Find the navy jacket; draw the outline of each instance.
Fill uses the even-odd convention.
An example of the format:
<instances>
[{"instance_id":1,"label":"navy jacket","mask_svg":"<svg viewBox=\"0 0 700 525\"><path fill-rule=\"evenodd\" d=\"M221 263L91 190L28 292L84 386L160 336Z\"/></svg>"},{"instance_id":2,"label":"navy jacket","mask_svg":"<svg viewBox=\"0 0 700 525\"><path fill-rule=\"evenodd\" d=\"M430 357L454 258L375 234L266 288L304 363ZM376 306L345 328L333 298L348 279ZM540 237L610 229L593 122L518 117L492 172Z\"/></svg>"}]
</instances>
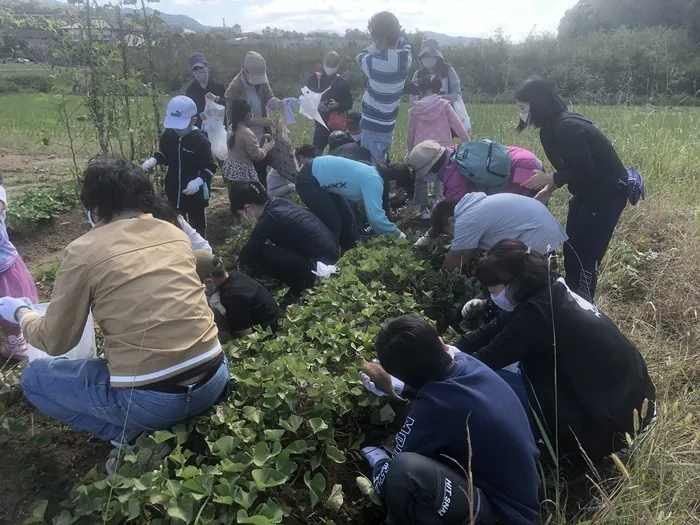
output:
<instances>
[{"instance_id":1,"label":"navy jacket","mask_svg":"<svg viewBox=\"0 0 700 525\"><path fill-rule=\"evenodd\" d=\"M468 355L457 352L452 366L445 380L427 383L417 391L415 400L401 431L397 435L394 457L401 452L413 452L437 461L445 462L444 455L454 459L467 471L469 464L469 442L471 445L471 467L474 485L480 488L499 516L501 522L511 525L533 525L539 517L538 487L540 483L537 464L539 455L524 408L514 392L498 375L482 363ZM391 461L375 466L374 483L375 489L381 496L385 477L391 466Z\"/></svg>"},{"instance_id":2,"label":"navy jacket","mask_svg":"<svg viewBox=\"0 0 700 525\"><path fill-rule=\"evenodd\" d=\"M168 199L178 210L186 212L190 210L206 207L209 199L211 178L216 171L217 167L212 155L210 142L200 130L195 129L181 138L173 129L166 129L160 137L159 150L154 156L160 165L168 166L165 178L165 192ZM205 183L194 195L186 195L182 193L189 182L200 176Z\"/></svg>"},{"instance_id":3,"label":"navy jacket","mask_svg":"<svg viewBox=\"0 0 700 525\"><path fill-rule=\"evenodd\" d=\"M308 258L313 262L321 261L327 264L335 263L339 255L339 248L331 232L315 215L285 199L279 198L271 198L266 205L262 215L257 222L248 241L242 249L239 257L240 263L248 265L254 264L258 257L260 251L267 241L277 246L300 254Z\"/></svg>"}]
</instances>

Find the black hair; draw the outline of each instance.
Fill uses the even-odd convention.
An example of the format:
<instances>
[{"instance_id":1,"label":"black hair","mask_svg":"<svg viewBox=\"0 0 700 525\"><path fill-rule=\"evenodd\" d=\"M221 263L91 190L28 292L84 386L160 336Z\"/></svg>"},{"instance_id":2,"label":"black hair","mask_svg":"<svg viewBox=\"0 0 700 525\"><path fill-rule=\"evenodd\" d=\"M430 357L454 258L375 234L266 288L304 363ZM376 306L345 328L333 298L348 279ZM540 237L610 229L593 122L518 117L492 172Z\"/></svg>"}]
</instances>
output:
<instances>
[{"instance_id":1,"label":"black hair","mask_svg":"<svg viewBox=\"0 0 700 525\"><path fill-rule=\"evenodd\" d=\"M251 111L251 105L244 99L235 99L229 103L230 108L229 113L230 114L231 134L228 139L227 146L228 144L228 149L233 149L235 145L235 141L236 131L239 124L244 123L248 115Z\"/></svg>"},{"instance_id":2,"label":"black hair","mask_svg":"<svg viewBox=\"0 0 700 525\"><path fill-rule=\"evenodd\" d=\"M436 237L444 233L448 225L449 218L454 217L457 201L447 199L449 200L444 200L438 203L433 210L431 217L431 233Z\"/></svg>"},{"instance_id":3,"label":"black hair","mask_svg":"<svg viewBox=\"0 0 700 525\"><path fill-rule=\"evenodd\" d=\"M398 378L411 387L420 388L427 383L433 381L439 381L445 378L452 364L452 359L445 349L437 331L428 322L414 315L404 315L385 324L381 329L375 340L375 345L381 365L389 374Z\"/></svg>"},{"instance_id":4,"label":"black hair","mask_svg":"<svg viewBox=\"0 0 700 525\"><path fill-rule=\"evenodd\" d=\"M515 290L513 299L519 302L527 298L550 282L550 269L546 257L539 253L531 250L522 242L516 239L505 239L493 246L486 255L475 266L474 275L481 283L484 288L501 284L510 284Z\"/></svg>"},{"instance_id":5,"label":"black hair","mask_svg":"<svg viewBox=\"0 0 700 525\"><path fill-rule=\"evenodd\" d=\"M530 122L526 123L521 120L517 129L518 131L522 131L531 123L535 128L540 128L548 122L569 109L564 101L557 93L553 83L540 77L532 77L524 82L516 93L516 101L530 104Z\"/></svg>"},{"instance_id":6,"label":"black hair","mask_svg":"<svg viewBox=\"0 0 700 525\"><path fill-rule=\"evenodd\" d=\"M388 164L379 163L376 168L383 180L383 194L382 198L384 211L388 214L390 210L389 200L390 186L391 182L395 181L397 186L405 189L409 198L413 199L415 188L415 175L408 165L403 163L392 163Z\"/></svg>"},{"instance_id":7,"label":"black hair","mask_svg":"<svg viewBox=\"0 0 700 525\"><path fill-rule=\"evenodd\" d=\"M246 204L265 205L268 201L268 197L265 189L260 182L254 181L231 181L228 186L228 190L230 209L235 218L238 218L238 212L243 209Z\"/></svg>"},{"instance_id":8,"label":"black hair","mask_svg":"<svg viewBox=\"0 0 700 525\"><path fill-rule=\"evenodd\" d=\"M355 122L359 123L361 121L362 117L361 113L357 112L351 112L347 113L347 120L350 122Z\"/></svg>"},{"instance_id":9,"label":"black hair","mask_svg":"<svg viewBox=\"0 0 700 525\"><path fill-rule=\"evenodd\" d=\"M315 158L318 156L318 152L314 146L309 144L305 144L299 147L294 151L295 156L301 156L307 158Z\"/></svg>"},{"instance_id":10,"label":"black hair","mask_svg":"<svg viewBox=\"0 0 700 525\"><path fill-rule=\"evenodd\" d=\"M165 198L161 196L156 196L155 200L150 210L143 209L144 212L152 214L154 218L170 223L181 229L182 229L178 218L178 213L174 206Z\"/></svg>"},{"instance_id":11,"label":"black hair","mask_svg":"<svg viewBox=\"0 0 700 525\"><path fill-rule=\"evenodd\" d=\"M396 16L392 12L384 11L375 14L371 17L368 23L368 30L373 40L378 41L382 41L389 46L393 46L397 43L401 33L401 26Z\"/></svg>"},{"instance_id":12,"label":"black hair","mask_svg":"<svg viewBox=\"0 0 700 525\"><path fill-rule=\"evenodd\" d=\"M80 200L85 208L97 214L101 221L110 222L115 215L130 210L138 210L146 213L153 208L156 197L153 186L148 176L141 168L136 166L122 157L101 155L91 158L81 179Z\"/></svg>"},{"instance_id":13,"label":"black hair","mask_svg":"<svg viewBox=\"0 0 700 525\"><path fill-rule=\"evenodd\" d=\"M336 148L345 144L350 144L355 142L348 132L344 131L333 131L329 136L328 143L330 151Z\"/></svg>"},{"instance_id":14,"label":"black hair","mask_svg":"<svg viewBox=\"0 0 700 525\"><path fill-rule=\"evenodd\" d=\"M421 95L423 96L429 91L435 94L439 94L442 90L442 81L439 75L432 74L423 77L419 79L418 84L418 88Z\"/></svg>"}]
</instances>

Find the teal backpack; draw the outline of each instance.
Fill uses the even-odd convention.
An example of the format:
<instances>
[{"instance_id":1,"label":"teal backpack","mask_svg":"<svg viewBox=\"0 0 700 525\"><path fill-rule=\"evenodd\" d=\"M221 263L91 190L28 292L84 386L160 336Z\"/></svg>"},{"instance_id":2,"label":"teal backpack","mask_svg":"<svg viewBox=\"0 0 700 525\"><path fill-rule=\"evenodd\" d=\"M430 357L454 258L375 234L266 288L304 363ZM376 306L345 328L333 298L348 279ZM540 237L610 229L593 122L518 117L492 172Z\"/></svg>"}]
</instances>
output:
<instances>
[{"instance_id":1,"label":"teal backpack","mask_svg":"<svg viewBox=\"0 0 700 525\"><path fill-rule=\"evenodd\" d=\"M450 157L450 161L456 165L461 173L465 177L480 189L489 190L499 190L511 183L511 162L507 148L501 144L486 139L481 141L466 142L457 147Z\"/></svg>"}]
</instances>

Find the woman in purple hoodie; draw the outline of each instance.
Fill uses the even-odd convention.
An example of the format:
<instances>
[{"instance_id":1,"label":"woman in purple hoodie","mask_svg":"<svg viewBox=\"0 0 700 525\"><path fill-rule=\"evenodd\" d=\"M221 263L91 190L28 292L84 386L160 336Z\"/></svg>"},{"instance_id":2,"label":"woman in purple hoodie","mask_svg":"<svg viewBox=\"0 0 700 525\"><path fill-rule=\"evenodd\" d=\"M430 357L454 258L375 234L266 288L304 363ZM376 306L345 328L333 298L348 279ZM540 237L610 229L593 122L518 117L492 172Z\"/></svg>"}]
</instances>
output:
<instances>
[{"instance_id":1,"label":"woman in purple hoodie","mask_svg":"<svg viewBox=\"0 0 700 525\"><path fill-rule=\"evenodd\" d=\"M462 142L470 141L470 136L454 110L449 100L441 97L442 81L437 75L430 75L420 79L418 87L422 96L409 111L409 123L406 143L408 156L417 145L430 140L435 141L445 148L453 148L452 131ZM414 196L414 203L421 206L421 216L427 220L430 216L427 184L425 180L417 178ZM441 194L441 185L437 183L440 187L435 190Z\"/></svg>"}]
</instances>

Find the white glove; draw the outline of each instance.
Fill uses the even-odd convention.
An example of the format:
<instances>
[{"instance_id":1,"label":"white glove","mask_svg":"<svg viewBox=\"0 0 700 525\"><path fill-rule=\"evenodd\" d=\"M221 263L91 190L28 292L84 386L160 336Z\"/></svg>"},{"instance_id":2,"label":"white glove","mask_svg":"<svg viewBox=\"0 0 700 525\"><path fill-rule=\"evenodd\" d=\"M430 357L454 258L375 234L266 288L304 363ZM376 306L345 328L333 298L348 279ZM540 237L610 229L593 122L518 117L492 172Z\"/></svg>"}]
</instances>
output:
<instances>
[{"instance_id":1,"label":"white glove","mask_svg":"<svg viewBox=\"0 0 700 525\"><path fill-rule=\"evenodd\" d=\"M143 163L142 168L145 171L149 171L154 168L157 164L157 160L155 157L151 157Z\"/></svg>"},{"instance_id":2,"label":"white glove","mask_svg":"<svg viewBox=\"0 0 700 525\"><path fill-rule=\"evenodd\" d=\"M470 313L483 310L486 307L487 301L486 299L472 299L466 303L462 309L462 315L465 319Z\"/></svg>"},{"instance_id":3,"label":"white glove","mask_svg":"<svg viewBox=\"0 0 700 525\"><path fill-rule=\"evenodd\" d=\"M391 459L387 451L380 447L367 446L361 449L362 456L367 460L372 470L378 462L384 460L389 460Z\"/></svg>"},{"instance_id":4,"label":"white glove","mask_svg":"<svg viewBox=\"0 0 700 525\"><path fill-rule=\"evenodd\" d=\"M403 232L399 232L398 238L401 239L405 239L407 238L405 234Z\"/></svg>"},{"instance_id":5,"label":"white glove","mask_svg":"<svg viewBox=\"0 0 700 525\"><path fill-rule=\"evenodd\" d=\"M377 388L375 384L371 380L368 375L363 372L360 372L360 377L364 387L369 391L379 397L383 397L387 395L386 393ZM393 389L400 396L405 388L405 383L398 379L393 376L390 376Z\"/></svg>"},{"instance_id":6,"label":"white glove","mask_svg":"<svg viewBox=\"0 0 700 525\"><path fill-rule=\"evenodd\" d=\"M432 240L427 233L426 233L414 243L414 247L423 247L430 246Z\"/></svg>"},{"instance_id":7,"label":"white glove","mask_svg":"<svg viewBox=\"0 0 700 525\"><path fill-rule=\"evenodd\" d=\"M186 195L192 195L196 193L203 186L204 182L202 178L198 177L193 180L189 182L187 186L182 193Z\"/></svg>"},{"instance_id":8,"label":"white glove","mask_svg":"<svg viewBox=\"0 0 700 525\"><path fill-rule=\"evenodd\" d=\"M4 297L0 299L0 316L6 321L13 324L19 324L16 314L19 309L24 307L32 309L32 302L27 298L22 298Z\"/></svg>"},{"instance_id":9,"label":"white glove","mask_svg":"<svg viewBox=\"0 0 700 525\"><path fill-rule=\"evenodd\" d=\"M272 139L265 143L262 149L267 153L269 153L275 146L275 141L276 140Z\"/></svg>"}]
</instances>

